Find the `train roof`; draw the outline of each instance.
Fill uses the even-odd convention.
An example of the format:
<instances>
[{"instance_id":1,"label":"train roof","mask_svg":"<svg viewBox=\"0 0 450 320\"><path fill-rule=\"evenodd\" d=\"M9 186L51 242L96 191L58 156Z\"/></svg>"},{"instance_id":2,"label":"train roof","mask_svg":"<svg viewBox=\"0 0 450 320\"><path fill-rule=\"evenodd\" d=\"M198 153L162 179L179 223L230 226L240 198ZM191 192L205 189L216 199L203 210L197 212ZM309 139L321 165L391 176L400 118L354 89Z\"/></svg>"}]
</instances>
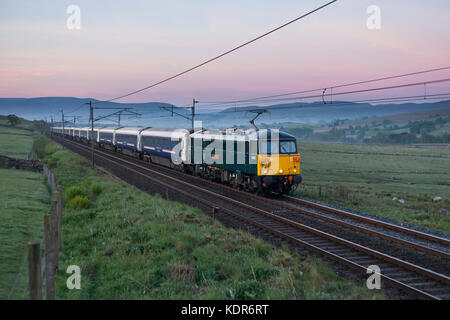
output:
<instances>
[{"instance_id":1,"label":"train roof","mask_svg":"<svg viewBox=\"0 0 450 320\"><path fill-rule=\"evenodd\" d=\"M99 128L98 131L101 132L114 133L116 129L117 128L109 127L102 127L104 128Z\"/></svg>"},{"instance_id":2,"label":"train roof","mask_svg":"<svg viewBox=\"0 0 450 320\"><path fill-rule=\"evenodd\" d=\"M148 127L150 128L145 128L145 131L165 131L169 132L183 130L189 131L189 129L185 128L160 128Z\"/></svg>"},{"instance_id":3,"label":"train roof","mask_svg":"<svg viewBox=\"0 0 450 320\"><path fill-rule=\"evenodd\" d=\"M261 129L263 130L259 130L257 133L259 139L271 139L273 135L275 130L273 129ZM278 138L281 140L285 140L284 139L289 140L293 140L297 139L292 135L288 133L281 131L277 129Z\"/></svg>"},{"instance_id":4,"label":"train roof","mask_svg":"<svg viewBox=\"0 0 450 320\"><path fill-rule=\"evenodd\" d=\"M231 128L223 130L215 129L210 130L206 129L199 130L193 133L192 132L193 131L185 128L145 128L117 127L119 128L111 127L105 127L103 128L94 128L94 131L123 134L131 134L136 135L140 133L143 136L148 136L171 137L178 138L191 133L192 137L206 137L213 139L222 139L230 137L230 138L240 140L272 139L276 130L278 131L279 139L295 140L296 138L292 135L285 132L274 129L261 129L258 131L252 130L254 129L246 130L235 128ZM64 127L65 130L91 130L91 127ZM64 129L61 127L51 127L54 129Z\"/></svg>"},{"instance_id":5,"label":"train roof","mask_svg":"<svg viewBox=\"0 0 450 320\"><path fill-rule=\"evenodd\" d=\"M191 132L187 129L181 128L150 128L143 130L141 133L142 136L153 136L164 137L179 138L185 136Z\"/></svg>"},{"instance_id":6,"label":"train roof","mask_svg":"<svg viewBox=\"0 0 450 320\"><path fill-rule=\"evenodd\" d=\"M138 135L142 129L143 128L136 128L126 127L123 127L115 129L116 134L123 134Z\"/></svg>"},{"instance_id":7,"label":"train roof","mask_svg":"<svg viewBox=\"0 0 450 320\"><path fill-rule=\"evenodd\" d=\"M262 140L266 139L270 140L275 134L276 131L278 135L278 139L283 140L293 140L297 139L294 136L282 131L275 129L261 129L258 131L252 130L254 129L247 130L232 128L233 129L219 130L216 129L212 130L203 130L195 132L190 136L195 137L206 137L209 139L226 139L228 138L236 140Z\"/></svg>"}]
</instances>

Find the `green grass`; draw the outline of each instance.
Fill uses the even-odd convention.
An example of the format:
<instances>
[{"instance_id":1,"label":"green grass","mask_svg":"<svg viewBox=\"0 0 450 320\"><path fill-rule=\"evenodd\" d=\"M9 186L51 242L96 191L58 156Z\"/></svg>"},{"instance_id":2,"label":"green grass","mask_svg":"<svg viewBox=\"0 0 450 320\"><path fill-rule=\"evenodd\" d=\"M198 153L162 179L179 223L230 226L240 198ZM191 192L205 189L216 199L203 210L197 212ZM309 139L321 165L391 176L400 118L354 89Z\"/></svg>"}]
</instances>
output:
<instances>
[{"instance_id":1,"label":"green grass","mask_svg":"<svg viewBox=\"0 0 450 320\"><path fill-rule=\"evenodd\" d=\"M197 209L175 202L167 201L158 196L151 196L135 188L92 170L87 160L65 150L59 150L47 156L47 162L56 159L57 167L53 170L57 179L63 183L65 204L72 197L83 195L91 201L90 209L75 209L65 206L63 216L63 248L60 254L60 269L57 274L56 295L58 299L374 299L382 296L341 278L328 266L314 259L306 259L284 248L277 248L245 232L226 228ZM67 275L65 271L69 265L78 265L81 269L81 290L69 290L66 286ZM47 150L57 150L47 146Z\"/></svg>"},{"instance_id":2,"label":"green grass","mask_svg":"<svg viewBox=\"0 0 450 320\"><path fill-rule=\"evenodd\" d=\"M440 209L450 210L450 151L449 147L425 146L418 147L410 146L385 146L351 145L332 143L314 143L300 142L299 149L301 154L303 183L295 193L322 200L401 221L450 233L450 214L438 214ZM391 200L395 197L406 200L404 204ZM442 201L435 203L431 200L437 196L441 197Z\"/></svg>"},{"instance_id":3,"label":"green grass","mask_svg":"<svg viewBox=\"0 0 450 320\"><path fill-rule=\"evenodd\" d=\"M27 171L17 170L0 169L0 216L1 220L0 227L0 268L2 271L0 274L0 299L6 299L14 283L20 268L27 253L27 243L34 240L42 225L43 219L43 215L48 212L49 204L49 194L43 178L42 174ZM13 298L20 299L27 281L27 267L15 292Z\"/></svg>"},{"instance_id":4,"label":"green grass","mask_svg":"<svg viewBox=\"0 0 450 320\"><path fill-rule=\"evenodd\" d=\"M33 134L28 130L25 130L20 128L14 127L8 127L0 126L0 134L6 133L15 134L24 134L29 135Z\"/></svg>"},{"instance_id":5,"label":"green grass","mask_svg":"<svg viewBox=\"0 0 450 320\"><path fill-rule=\"evenodd\" d=\"M17 158L27 158L28 155L32 148L33 142L33 136L27 136L17 135L13 133L18 133L31 134L31 131L22 130L12 127L0 127L0 155L2 155ZM3 134L5 133L12 133L10 134Z\"/></svg>"}]
</instances>

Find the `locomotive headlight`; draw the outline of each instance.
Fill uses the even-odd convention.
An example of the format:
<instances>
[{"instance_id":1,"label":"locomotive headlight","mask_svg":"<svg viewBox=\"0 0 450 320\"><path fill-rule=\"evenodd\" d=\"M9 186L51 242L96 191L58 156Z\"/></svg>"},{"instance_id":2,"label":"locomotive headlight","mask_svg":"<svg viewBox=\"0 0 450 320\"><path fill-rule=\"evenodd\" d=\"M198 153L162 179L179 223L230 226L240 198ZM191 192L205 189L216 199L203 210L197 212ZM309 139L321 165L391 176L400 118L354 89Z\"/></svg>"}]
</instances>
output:
<instances>
[{"instance_id":1,"label":"locomotive headlight","mask_svg":"<svg viewBox=\"0 0 450 320\"><path fill-rule=\"evenodd\" d=\"M283 170L281 169L278 171L281 173L283 173Z\"/></svg>"}]
</instances>

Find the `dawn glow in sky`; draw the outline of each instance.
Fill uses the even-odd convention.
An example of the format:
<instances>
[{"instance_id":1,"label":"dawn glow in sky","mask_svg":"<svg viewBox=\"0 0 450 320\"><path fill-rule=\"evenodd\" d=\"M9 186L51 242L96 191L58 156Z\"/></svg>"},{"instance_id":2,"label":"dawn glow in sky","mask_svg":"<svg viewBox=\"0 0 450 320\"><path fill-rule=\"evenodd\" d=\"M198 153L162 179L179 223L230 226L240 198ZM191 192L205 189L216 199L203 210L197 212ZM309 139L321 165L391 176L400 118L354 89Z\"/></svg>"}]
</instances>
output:
<instances>
[{"instance_id":1,"label":"dawn glow in sky","mask_svg":"<svg viewBox=\"0 0 450 320\"><path fill-rule=\"evenodd\" d=\"M200 0L186 1L137 1L76 0L66 1L50 1L0 0L0 97L23 97L68 96L107 99L141 88L184 70L244 42L317 7L327 1L255 1L251 0L231 1ZM237 99L295 91L450 65L450 4L449 0L412 1L372 0L341 0L326 8L221 59L165 84L117 102L161 101L182 104L189 103L193 97L202 100ZM366 9L370 5L377 5L381 10L381 29L368 30ZM81 29L69 30L66 23L69 16L66 12L68 5L76 5L80 8ZM444 78L445 73L432 78Z\"/></svg>"}]
</instances>

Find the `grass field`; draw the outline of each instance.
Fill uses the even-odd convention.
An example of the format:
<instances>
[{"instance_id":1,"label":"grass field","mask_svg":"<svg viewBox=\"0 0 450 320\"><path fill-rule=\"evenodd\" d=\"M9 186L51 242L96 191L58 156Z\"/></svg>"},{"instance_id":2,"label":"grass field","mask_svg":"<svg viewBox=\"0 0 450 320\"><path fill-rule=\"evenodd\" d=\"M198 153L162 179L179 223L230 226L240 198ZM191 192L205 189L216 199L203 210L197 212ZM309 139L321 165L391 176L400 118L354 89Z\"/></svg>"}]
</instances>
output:
<instances>
[{"instance_id":1,"label":"grass field","mask_svg":"<svg viewBox=\"0 0 450 320\"><path fill-rule=\"evenodd\" d=\"M150 196L129 185L120 182L90 169L89 162L75 154L39 143L41 148L45 148L47 161L57 164L53 170L57 179L63 183L65 205L63 217L63 248L60 258L60 269L57 275L56 294L58 299L373 299L381 296L341 278L329 267L315 259L301 257L285 248L277 248L244 232L226 228L198 210L182 204L164 200L158 196ZM65 271L68 265L78 265L81 269L81 290L69 290L66 286L67 275Z\"/></svg>"},{"instance_id":2,"label":"grass field","mask_svg":"<svg viewBox=\"0 0 450 320\"><path fill-rule=\"evenodd\" d=\"M0 216L1 220L0 227L0 267L2 271L0 274L0 299L6 299L14 283L27 251L27 242L34 240L42 224L44 214L47 213L49 206L49 192L44 182L42 174L27 171L17 170L0 169ZM21 298L27 279L27 267L26 269L13 298Z\"/></svg>"},{"instance_id":3,"label":"grass field","mask_svg":"<svg viewBox=\"0 0 450 320\"><path fill-rule=\"evenodd\" d=\"M0 133L5 134L3 133L10 134L21 134L30 135L33 133L28 130L22 129L23 128L10 127L0 126Z\"/></svg>"},{"instance_id":4,"label":"grass field","mask_svg":"<svg viewBox=\"0 0 450 320\"><path fill-rule=\"evenodd\" d=\"M27 158L28 155L32 148L33 142L33 137L31 131L23 130L19 128L7 127L0 126L0 155L3 155L16 158ZM19 135L19 134L26 134L29 136Z\"/></svg>"},{"instance_id":5,"label":"grass field","mask_svg":"<svg viewBox=\"0 0 450 320\"><path fill-rule=\"evenodd\" d=\"M334 143L314 143L300 142L299 146L302 160L301 169L304 181L295 193L305 196L337 204L401 221L450 233L450 215L441 209L450 210L450 148L445 146L396 146L349 145ZM443 199L438 202L433 202L433 198L438 196ZM393 198L405 200L403 204Z\"/></svg>"}]
</instances>

